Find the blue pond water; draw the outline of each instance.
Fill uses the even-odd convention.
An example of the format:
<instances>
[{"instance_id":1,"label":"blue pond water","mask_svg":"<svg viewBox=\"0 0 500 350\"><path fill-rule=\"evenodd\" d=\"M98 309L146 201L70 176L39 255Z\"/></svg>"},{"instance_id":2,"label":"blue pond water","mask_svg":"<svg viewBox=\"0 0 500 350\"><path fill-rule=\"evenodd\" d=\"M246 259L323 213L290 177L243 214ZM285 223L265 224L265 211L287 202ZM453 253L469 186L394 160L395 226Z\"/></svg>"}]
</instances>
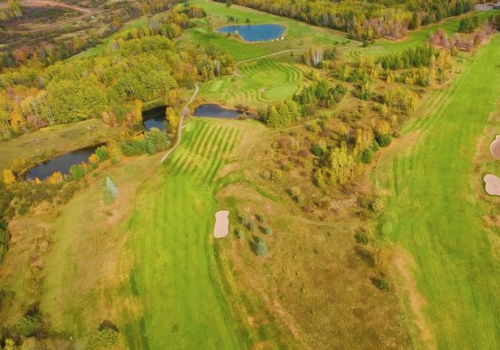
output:
<instances>
[{"instance_id":1,"label":"blue pond water","mask_svg":"<svg viewBox=\"0 0 500 350\"><path fill-rule=\"evenodd\" d=\"M165 116L166 106L162 106L144 112L142 113L143 121L146 130L148 131L152 128L155 127L161 130L165 130L166 118Z\"/></svg>"},{"instance_id":2,"label":"blue pond water","mask_svg":"<svg viewBox=\"0 0 500 350\"><path fill-rule=\"evenodd\" d=\"M228 109L218 104L213 104L207 103L209 104L203 104L197 107L194 111L194 115L200 117L228 118L237 118L241 112L237 110L233 109Z\"/></svg>"},{"instance_id":3,"label":"blue pond water","mask_svg":"<svg viewBox=\"0 0 500 350\"><path fill-rule=\"evenodd\" d=\"M281 38L285 30L285 26L274 24L252 24L250 25L237 25L220 27L216 29L216 32L224 34L229 33L234 34L239 33L243 40L250 42L264 41L268 41Z\"/></svg>"},{"instance_id":4,"label":"blue pond water","mask_svg":"<svg viewBox=\"0 0 500 350\"><path fill-rule=\"evenodd\" d=\"M72 165L78 164L83 162L88 163L89 156L93 154L98 147L99 146L95 146L87 148L73 151L51 159L32 168L26 173L25 178L28 180L35 180L36 177L40 180L43 180L47 178L55 172L59 171L64 174L69 174L69 170Z\"/></svg>"}]
</instances>

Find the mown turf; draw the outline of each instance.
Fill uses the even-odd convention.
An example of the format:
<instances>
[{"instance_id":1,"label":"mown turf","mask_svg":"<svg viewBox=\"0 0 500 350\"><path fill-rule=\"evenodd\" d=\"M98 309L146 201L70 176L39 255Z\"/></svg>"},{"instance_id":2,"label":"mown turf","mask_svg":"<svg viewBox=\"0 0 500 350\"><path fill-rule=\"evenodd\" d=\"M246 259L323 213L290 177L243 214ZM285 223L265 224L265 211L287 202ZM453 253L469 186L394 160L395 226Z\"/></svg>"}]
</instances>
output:
<instances>
[{"instance_id":1,"label":"mown turf","mask_svg":"<svg viewBox=\"0 0 500 350\"><path fill-rule=\"evenodd\" d=\"M235 5L228 7L223 3L199 0L192 1L192 3L205 9L208 15L207 20L198 23L205 23L201 27L187 30L183 36L176 44L182 47L186 45L195 46L214 46L227 50L238 61L258 57L267 54L294 48L308 48L319 45L327 48L339 45L358 45L346 39L346 34L326 28L312 26L301 22ZM284 25L287 29L284 35L285 40L272 42L252 43L247 43L236 37L229 37L217 33L213 30L219 26L232 24L236 22L228 22L228 16L235 18L238 22L244 25L249 18L250 24L263 23L276 23Z\"/></svg>"},{"instance_id":2,"label":"mown turf","mask_svg":"<svg viewBox=\"0 0 500 350\"><path fill-rule=\"evenodd\" d=\"M500 279L500 265L495 252L498 230L486 227L482 217L491 209L488 204L478 199L476 192L482 175L474 171L473 159L478 140L488 124L489 114L494 110L500 86L500 39L498 35L488 46L480 49L450 89L433 93L421 109L421 116L405 128L405 133L413 132L417 141L408 147L406 152L399 150L382 159L377 170L377 186L381 191L392 194L386 198L388 207L381 221L380 230L382 237L402 245L415 259L414 275L420 292L426 301L420 306L438 349L500 349ZM417 341L417 348L424 347ZM488 153L488 148L479 151Z\"/></svg>"},{"instance_id":3,"label":"mown turf","mask_svg":"<svg viewBox=\"0 0 500 350\"><path fill-rule=\"evenodd\" d=\"M200 97L207 100L214 101L220 101L227 105L232 105L241 104L254 107L262 107L270 103L274 103L281 100L292 97L307 81L304 76L304 71L307 67L299 64L289 58L282 56L277 56L241 64L238 68L238 73L242 76L228 76L210 81L202 85L200 92Z\"/></svg>"},{"instance_id":4,"label":"mown turf","mask_svg":"<svg viewBox=\"0 0 500 350\"><path fill-rule=\"evenodd\" d=\"M130 349L239 349L240 345L231 313L222 293L211 246L214 217L217 208L214 196L214 181L218 171L228 160L228 156L241 137L241 131L218 121L197 120L185 127L181 144L166 162L159 177L144 187L138 199L136 209L129 224L129 245L137 260L131 279L130 290L140 298L143 306L142 318L128 324L125 332Z\"/></svg>"}]
</instances>

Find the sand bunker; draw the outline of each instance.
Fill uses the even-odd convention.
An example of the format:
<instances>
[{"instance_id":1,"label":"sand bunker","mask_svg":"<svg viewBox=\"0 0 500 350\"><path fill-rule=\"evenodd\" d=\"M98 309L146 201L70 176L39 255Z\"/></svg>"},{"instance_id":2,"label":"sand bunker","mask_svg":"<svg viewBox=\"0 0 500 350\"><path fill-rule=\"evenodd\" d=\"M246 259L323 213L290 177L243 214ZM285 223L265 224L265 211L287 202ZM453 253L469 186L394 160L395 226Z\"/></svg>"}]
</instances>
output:
<instances>
[{"instance_id":1,"label":"sand bunker","mask_svg":"<svg viewBox=\"0 0 500 350\"><path fill-rule=\"evenodd\" d=\"M218 211L215 215L216 220L214 230L214 237L217 238L222 238L228 235L229 231L229 211L223 210L222 211Z\"/></svg>"},{"instance_id":2,"label":"sand bunker","mask_svg":"<svg viewBox=\"0 0 500 350\"><path fill-rule=\"evenodd\" d=\"M500 196L500 178L494 175L489 174L484 177L485 187L486 192L490 195Z\"/></svg>"},{"instance_id":3,"label":"sand bunker","mask_svg":"<svg viewBox=\"0 0 500 350\"><path fill-rule=\"evenodd\" d=\"M490 151L492 155L498 159L500 159L500 135L497 135L495 140L491 143L490 147Z\"/></svg>"}]
</instances>

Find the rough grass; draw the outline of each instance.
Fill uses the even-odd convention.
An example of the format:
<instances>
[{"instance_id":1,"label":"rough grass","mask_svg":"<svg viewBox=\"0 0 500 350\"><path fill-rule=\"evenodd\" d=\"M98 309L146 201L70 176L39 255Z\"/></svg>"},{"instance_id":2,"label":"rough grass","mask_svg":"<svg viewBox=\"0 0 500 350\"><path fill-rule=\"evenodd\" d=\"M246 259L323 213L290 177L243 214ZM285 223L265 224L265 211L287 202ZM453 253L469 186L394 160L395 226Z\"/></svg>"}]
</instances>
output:
<instances>
[{"instance_id":1,"label":"rough grass","mask_svg":"<svg viewBox=\"0 0 500 350\"><path fill-rule=\"evenodd\" d=\"M215 181L218 170L227 163L229 154L241 137L241 130L227 123L210 120L194 120L184 131L181 144L163 166L158 179L144 186L137 200L137 205L128 226L129 236L128 246L133 253L136 262L130 282L129 291L140 298L143 306L142 317L127 324L125 329L128 346L132 349L148 348L155 349L236 349L240 348L236 324L223 293L215 265L212 234L215 214L217 207L214 195Z\"/></svg>"},{"instance_id":2,"label":"rough grass","mask_svg":"<svg viewBox=\"0 0 500 350\"><path fill-rule=\"evenodd\" d=\"M110 127L102 124L100 120L93 119L67 125L58 125L41 129L41 130L6 141L0 142L0 170L10 167L14 161L19 162L23 160L30 161L35 161L40 160L81 148L99 143L118 135L124 129L120 127Z\"/></svg>"},{"instance_id":3,"label":"rough grass","mask_svg":"<svg viewBox=\"0 0 500 350\"><path fill-rule=\"evenodd\" d=\"M387 194L388 209L380 222L380 235L387 240L400 244L412 255L415 261L414 277L425 302L421 309L433 337L426 346L433 343L440 349L476 348L487 349L500 349L499 333L500 329L499 299L500 285L498 277L500 272L496 249L499 231L498 226L486 227L484 218L493 208L490 203L477 199L483 192L476 193L478 186L482 181L482 175L474 170L473 163L474 155L479 138L487 126L490 113L494 110L500 86L499 68L500 58L498 47L500 40L499 35L486 47L481 48L450 88L432 93L421 108L421 115L405 128L406 138L411 139L411 135L419 135L408 148L394 150L381 160L376 177L378 188ZM425 347L423 343L417 342L417 348ZM490 152L486 146L481 152Z\"/></svg>"},{"instance_id":4,"label":"rough grass","mask_svg":"<svg viewBox=\"0 0 500 350\"><path fill-rule=\"evenodd\" d=\"M304 49L319 45L327 48L342 44L343 45L350 43L345 33L319 27L312 26L301 22L235 5L228 7L223 3L197 0L192 3L204 8L209 17L201 27L187 30L176 45L207 46L213 45L229 51L237 61L258 57L267 54L290 49ZM224 25L234 24L234 22L228 22L228 16L232 16L241 24L245 24L248 17L250 24L263 23L275 23L284 25L287 29L284 35L285 40L273 42L247 43L235 36L229 37L215 32L214 28Z\"/></svg>"},{"instance_id":5,"label":"rough grass","mask_svg":"<svg viewBox=\"0 0 500 350\"><path fill-rule=\"evenodd\" d=\"M227 76L210 81L202 85L200 92L200 98L212 101L220 101L227 105L232 105L241 104L254 107L263 107L268 104L292 97L307 81L304 76L304 71L308 68L304 65L299 64L289 57L272 57L241 64L236 71L242 76Z\"/></svg>"}]
</instances>

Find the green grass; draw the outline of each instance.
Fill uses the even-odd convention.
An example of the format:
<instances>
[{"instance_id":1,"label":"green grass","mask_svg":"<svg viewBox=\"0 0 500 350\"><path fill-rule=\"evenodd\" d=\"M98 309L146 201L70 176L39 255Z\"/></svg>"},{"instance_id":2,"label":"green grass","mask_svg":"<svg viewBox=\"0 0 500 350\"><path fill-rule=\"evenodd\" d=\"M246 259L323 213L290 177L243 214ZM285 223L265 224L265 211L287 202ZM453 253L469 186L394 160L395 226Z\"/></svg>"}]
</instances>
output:
<instances>
[{"instance_id":1,"label":"green grass","mask_svg":"<svg viewBox=\"0 0 500 350\"><path fill-rule=\"evenodd\" d=\"M235 76L227 76L212 80L202 85L200 92L200 98L212 101L219 101L231 106L238 104L255 107L263 107L268 104L292 97L307 81L304 76L304 71L307 67L299 64L289 58L282 58L272 57L241 64L237 70L241 77Z\"/></svg>"},{"instance_id":2,"label":"green grass","mask_svg":"<svg viewBox=\"0 0 500 350\"><path fill-rule=\"evenodd\" d=\"M427 302L421 308L438 349L500 349L500 298L500 266L496 252L498 229L486 227L483 216L499 211L482 199L482 175L474 167L474 158L479 138L489 124L489 115L495 109L500 87L500 54L499 50L500 36L497 36L489 45L480 49L449 89L434 92L421 108L421 117L417 118L405 128L404 133L413 133L418 140L410 145L405 152L400 149L395 150L381 161L377 170L377 187L384 193L392 193L387 198L388 208L381 221L380 231L383 238L402 245L412 255L415 262L414 276L420 292ZM489 149L478 149L482 153L488 153Z\"/></svg>"},{"instance_id":3,"label":"green grass","mask_svg":"<svg viewBox=\"0 0 500 350\"><path fill-rule=\"evenodd\" d=\"M181 144L162 167L157 179L144 186L129 224L129 245L137 260L130 282L130 290L141 299L144 313L140 319L125 326L125 335L130 349L240 349L236 324L223 294L214 257L212 231L217 207L214 194L216 173L228 160L228 156L241 137L241 131L223 122L212 120L195 120L185 128Z\"/></svg>"},{"instance_id":4,"label":"green grass","mask_svg":"<svg viewBox=\"0 0 500 350\"><path fill-rule=\"evenodd\" d=\"M435 32L439 28L443 28L450 36L458 32L460 22L463 17L455 17L447 19L440 23L427 26L414 31L411 31L405 39L397 42L385 39L378 40L374 45L366 48L359 47L353 48L348 48L344 50L345 58L353 60L357 60L362 55L366 56L371 55L376 57L391 53L397 52L423 44L428 40L431 33ZM472 14L468 14L467 16L477 15L482 23L492 16L497 14L499 12L495 10L496 11L478 11Z\"/></svg>"},{"instance_id":5,"label":"green grass","mask_svg":"<svg viewBox=\"0 0 500 350\"><path fill-rule=\"evenodd\" d=\"M345 33L340 32L325 28L312 26L295 20L277 16L243 7L234 5L228 8L225 4L214 2L198 0L191 2L204 8L208 15L208 19L204 21L204 26L187 30L183 37L178 41L176 45L207 46L213 45L229 51L237 61L258 57L267 54L290 49L306 49L318 45L329 47L336 45L349 43ZM286 26L285 40L273 42L247 43L236 37L229 37L215 32L214 28L225 25L234 24L234 22L228 22L227 16L233 16L239 23L245 24L248 17L250 24L263 23L276 23Z\"/></svg>"}]
</instances>

